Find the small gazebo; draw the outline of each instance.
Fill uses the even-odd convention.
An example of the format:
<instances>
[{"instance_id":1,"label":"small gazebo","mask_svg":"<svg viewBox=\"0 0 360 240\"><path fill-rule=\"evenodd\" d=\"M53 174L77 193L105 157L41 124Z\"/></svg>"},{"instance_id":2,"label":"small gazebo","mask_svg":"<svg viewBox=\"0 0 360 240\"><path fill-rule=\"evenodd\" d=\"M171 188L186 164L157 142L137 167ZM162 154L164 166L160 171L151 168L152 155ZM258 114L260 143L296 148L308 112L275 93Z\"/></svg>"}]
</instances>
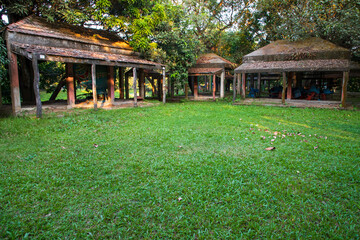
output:
<instances>
[{"instance_id":1,"label":"small gazebo","mask_svg":"<svg viewBox=\"0 0 360 240\"><path fill-rule=\"evenodd\" d=\"M354 70L354 65L350 60L350 50L336 45L328 41L318 38L309 38L303 40L295 41L283 40L279 40L265 46L243 57L243 64L235 69L235 74L234 79L238 78L238 87L243 98L245 98L246 83L247 75L257 76L258 88L263 77L272 74L276 74L280 77L282 74L282 102L285 103L285 94L288 99L292 99L292 88L295 82L301 83L304 73L316 74L321 73L322 78L330 77L334 79L338 78L342 78L341 102L345 107L347 91L347 86L349 78L349 72ZM242 75L240 83L240 75Z\"/></svg>"},{"instance_id":2,"label":"small gazebo","mask_svg":"<svg viewBox=\"0 0 360 240\"><path fill-rule=\"evenodd\" d=\"M198 97L198 76L213 76L212 87L212 91L213 99L215 99L216 85L216 76L220 76L220 98L224 98L225 94L225 79L227 75L231 75L229 70L233 70L237 65L213 53L208 53L200 56L197 60L194 66L188 69L189 82L192 86L193 91L194 95L194 99Z\"/></svg>"}]
</instances>

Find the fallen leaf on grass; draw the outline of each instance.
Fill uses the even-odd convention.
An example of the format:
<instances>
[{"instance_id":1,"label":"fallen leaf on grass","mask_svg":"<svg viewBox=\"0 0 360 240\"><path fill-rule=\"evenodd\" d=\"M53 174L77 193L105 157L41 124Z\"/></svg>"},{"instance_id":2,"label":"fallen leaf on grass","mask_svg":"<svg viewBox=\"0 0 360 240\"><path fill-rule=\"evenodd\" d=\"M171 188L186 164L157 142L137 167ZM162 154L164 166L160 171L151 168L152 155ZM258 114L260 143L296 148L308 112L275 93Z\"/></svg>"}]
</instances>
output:
<instances>
[{"instance_id":1,"label":"fallen leaf on grass","mask_svg":"<svg viewBox=\"0 0 360 240\"><path fill-rule=\"evenodd\" d=\"M96 144L92 145L96 148L99 146Z\"/></svg>"},{"instance_id":2,"label":"fallen leaf on grass","mask_svg":"<svg viewBox=\"0 0 360 240\"><path fill-rule=\"evenodd\" d=\"M261 139L265 140L267 138L265 136L261 136Z\"/></svg>"},{"instance_id":3,"label":"fallen leaf on grass","mask_svg":"<svg viewBox=\"0 0 360 240\"><path fill-rule=\"evenodd\" d=\"M62 149L67 149L63 146L61 146Z\"/></svg>"},{"instance_id":4,"label":"fallen leaf on grass","mask_svg":"<svg viewBox=\"0 0 360 240\"><path fill-rule=\"evenodd\" d=\"M275 147L267 147L269 148L265 148L265 150L270 151L275 149Z\"/></svg>"},{"instance_id":5,"label":"fallen leaf on grass","mask_svg":"<svg viewBox=\"0 0 360 240\"><path fill-rule=\"evenodd\" d=\"M176 200L181 201L183 199L180 197Z\"/></svg>"},{"instance_id":6,"label":"fallen leaf on grass","mask_svg":"<svg viewBox=\"0 0 360 240\"><path fill-rule=\"evenodd\" d=\"M271 139L271 142L275 141L275 139Z\"/></svg>"},{"instance_id":7,"label":"fallen leaf on grass","mask_svg":"<svg viewBox=\"0 0 360 240\"><path fill-rule=\"evenodd\" d=\"M318 146L316 146L315 145L314 150L318 148Z\"/></svg>"},{"instance_id":8,"label":"fallen leaf on grass","mask_svg":"<svg viewBox=\"0 0 360 240\"><path fill-rule=\"evenodd\" d=\"M309 142L306 140L304 140L304 142Z\"/></svg>"}]
</instances>

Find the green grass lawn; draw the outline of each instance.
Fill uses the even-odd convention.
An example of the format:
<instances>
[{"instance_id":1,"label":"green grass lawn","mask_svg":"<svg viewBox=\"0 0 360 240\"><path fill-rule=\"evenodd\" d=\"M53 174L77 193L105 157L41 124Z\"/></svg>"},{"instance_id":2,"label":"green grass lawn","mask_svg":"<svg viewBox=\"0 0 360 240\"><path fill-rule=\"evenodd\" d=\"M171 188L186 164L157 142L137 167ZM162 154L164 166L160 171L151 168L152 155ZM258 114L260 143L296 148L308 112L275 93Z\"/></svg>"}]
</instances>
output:
<instances>
[{"instance_id":1,"label":"green grass lawn","mask_svg":"<svg viewBox=\"0 0 360 240\"><path fill-rule=\"evenodd\" d=\"M233 106L224 102L212 103L190 103L168 104L159 107L121 109L108 111L76 110L70 113L53 113L40 120L32 117L0 119L0 239L24 238L47 239L119 238L207 239L275 238L280 239L360 239L360 112L322 109L306 109L250 106ZM272 151L265 151L266 147L277 147Z\"/></svg>"}]
</instances>

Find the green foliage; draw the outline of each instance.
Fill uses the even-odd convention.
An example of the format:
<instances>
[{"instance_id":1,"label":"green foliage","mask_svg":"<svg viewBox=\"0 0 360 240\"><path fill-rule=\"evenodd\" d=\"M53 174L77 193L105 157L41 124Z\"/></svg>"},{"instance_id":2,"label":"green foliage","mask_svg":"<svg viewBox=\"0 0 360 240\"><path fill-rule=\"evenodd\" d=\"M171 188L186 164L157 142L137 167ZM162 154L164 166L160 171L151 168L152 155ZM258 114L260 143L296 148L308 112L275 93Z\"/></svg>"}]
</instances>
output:
<instances>
[{"instance_id":1,"label":"green foliage","mask_svg":"<svg viewBox=\"0 0 360 240\"><path fill-rule=\"evenodd\" d=\"M64 63L56 62L52 62L46 61L48 62L43 62L39 64L39 68L40 78L41 79L40 84L40 89L44 89L48 92L52 92L55 88L58 83L62 80L65 79L65 65Z\"/></svg>"},{"instance_id":2,"label":"green foliage","mask_svg":"<svg viewBox=\"0 0 360 240\"><path fill-rule=\"evenodd\" d=\"M75 110L71 113L53 113L40 120L30 117L0 119L0 190L0 239L6 239L131 239L354 239L359 239L360 225L359 205L360 189L359 158L360 112L322 109L308 109L244 106L232 106L223 102L214 103L203 103L167 104L159 107L120 109L108 111ZM268 146L277 147L272 151L265 151Z\"/></svg>"},{"instance_id":3,"label":"green foliage","mask_svg":"<svg viewBox=\"0 0 360 240\"><path fill-rule=\"evenodd\" d=\"M360 55L359 49L360 43L360 25L358 24L360 20L360 2L351 0L323 0L319 1L305 0L260 0L257 4L256 11L254 15L254 23L264 35L265 43L270 40L285 39L290 39L295 40L312 36L320 37L331 41L341 46L351 49L354 57L359 59Z\"/></svg>"},{"instance_id":4,"label":"green foliage","mask_svg":"<svg viewBox=\"0 0 360 240\"><path fill-rule=\"evenodd\" d=\"M223 57L231 61L232 62L239 64L242 62L242 57L247 54L253 51L254 50L256 45L254 39L253 35L248 31L246 30L241 30L243 31L233 32L226 32L222 34L221 39L219 44L218 53Z\"/></svg>"}]
</instances>

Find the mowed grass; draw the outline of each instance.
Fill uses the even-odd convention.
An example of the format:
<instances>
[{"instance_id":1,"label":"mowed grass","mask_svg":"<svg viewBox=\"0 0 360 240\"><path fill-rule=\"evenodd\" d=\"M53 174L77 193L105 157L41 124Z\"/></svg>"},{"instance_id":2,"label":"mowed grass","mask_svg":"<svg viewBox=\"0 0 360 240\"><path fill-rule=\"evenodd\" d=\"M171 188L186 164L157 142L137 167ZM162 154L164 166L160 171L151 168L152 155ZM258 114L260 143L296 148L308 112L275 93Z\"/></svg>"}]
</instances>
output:
<instances>
[{"instance_id":1,"label":"mowed grass","mask_svg":"<svg viewBox=\"0 0 360 240\"><path fill-rule=\"evenodd\" d=\"M319 109L306 109L248 106L233 106L227 103L190 103L168 104L156 107L123 109L107 111L77 110L71 113L56 113L47 115L41 120L30 117L0 119L0 239L22 238L45 239L81 239L85 238L154 239L158 238L179 239L260 239L269 238L296 239L359 239L360 229L360 112ZM271 152L264 149L272 146L277 148Z\"/></svg>"}]
</instances>

